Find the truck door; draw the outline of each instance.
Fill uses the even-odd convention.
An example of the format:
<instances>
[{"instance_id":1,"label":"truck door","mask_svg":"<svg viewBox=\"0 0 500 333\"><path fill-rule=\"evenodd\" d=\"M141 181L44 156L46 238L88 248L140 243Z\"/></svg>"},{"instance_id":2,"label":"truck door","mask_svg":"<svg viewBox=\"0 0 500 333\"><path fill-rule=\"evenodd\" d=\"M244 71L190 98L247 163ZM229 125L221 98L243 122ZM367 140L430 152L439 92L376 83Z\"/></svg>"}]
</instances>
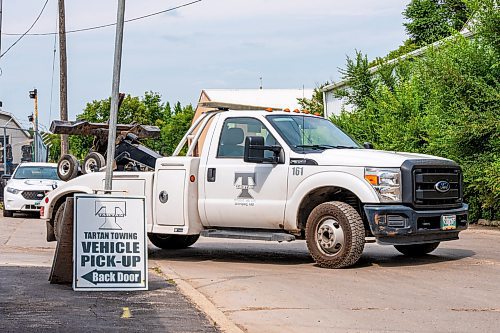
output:
<instances>
[{"instance_id":1,"label":"truck door","mask_svg":"<svg viewBox=\"0 0 500 333\"><path fill-rule=\"evenodd\" d=\"M204 205L206 224L210 226L276 229L282 228L287 192L287 182L288 168L287 163L279 164L265 164L247 163L243 161L245 136L263 136L267 145L279 145L275 138L261 121L255 118L245 117L231 117L218 124L214 133L221 133L220 137L214 137L211 142L204 172ZM273 154L267 150L265 154Z\"/></svg>"}]
</instances>

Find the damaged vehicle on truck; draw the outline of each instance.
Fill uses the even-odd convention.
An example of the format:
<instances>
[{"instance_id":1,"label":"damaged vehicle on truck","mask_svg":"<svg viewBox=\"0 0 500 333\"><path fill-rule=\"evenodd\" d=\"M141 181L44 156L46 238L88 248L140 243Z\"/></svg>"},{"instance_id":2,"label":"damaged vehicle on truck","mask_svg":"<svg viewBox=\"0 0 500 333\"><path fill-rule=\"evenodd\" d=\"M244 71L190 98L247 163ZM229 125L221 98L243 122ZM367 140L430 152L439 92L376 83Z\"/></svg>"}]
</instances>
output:
<instances>
[{"instance_id":1,"label":"damaged vehicle on truck","mask_svg":"<svg viewBox=\"0 0 500 333\"><path fill-rule=\"evenodd\" d=\"M375 241L382 245L391 245L404 255L417 256L433 252L441 242L459 239L460 232L468 227L468 206L463 202L461 169L454 161L438 157L411 153L381 151L360 145L329 121L319 116L285 110L237 110L215 109L205 113L194 122L171 157L156 157L154 171L138 172L115 172L113 178L113 190L121 190L131 195L145 195L147 202L147 230L150 241L159 248L170 249L187 247L195 243L200 236L275 241L305 240L310 253L320 267L339 268L354 265L361 256L366 242ZM47 195L42 202L41 217L47 221L48 239L57 239L63 213L66 208L65 199L77 193L91 193L104 187L104 172L92 172L69 181ZM185 156L180 156L182 149L187 149Z\"/></svg>"}]
</instances>

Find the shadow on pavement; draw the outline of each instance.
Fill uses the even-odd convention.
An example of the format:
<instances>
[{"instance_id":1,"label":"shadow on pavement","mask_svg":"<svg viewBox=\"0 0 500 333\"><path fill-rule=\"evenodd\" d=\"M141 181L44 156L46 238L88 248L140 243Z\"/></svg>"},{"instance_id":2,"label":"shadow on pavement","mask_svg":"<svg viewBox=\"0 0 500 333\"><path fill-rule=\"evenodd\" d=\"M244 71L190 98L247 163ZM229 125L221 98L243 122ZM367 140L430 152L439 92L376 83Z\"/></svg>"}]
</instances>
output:
<instances>
[{"instance_id":1,"label":"shadow on pavement","mask_svg":"<svg viewBox=\"0 0 500 333\"><path fill-rule=\"evenodd\" d=\"M304 242L292 244L284 244L264 243L260 244L250 243L228 243L218 242L197 244L190 248L175 250L162 250L150 245L149 250L149 259L193 262L212 261L243 263L285 265L308 264L314 264L314 260L309 254ZM475 252L467 249L449 248L439 248L431 254L418 258L409 257L402 255L391 246L370 245L366 247L360 260L353 268L360 268L376 265L386 267L394 267L415 266L454 261L473 256Z\"/></svg>"},{"instance_id":2,"label":"shadow on pavement","mask_svg":"<svg viewBox=\"0 0 500 333\"><path fill-rule=\"evenodd\" d=\"M370 267L369 266L377 265L383 267L394 267L417 266L446 262L450 262L474 256L476 252L467 249L449 248L442 249L439 249L429 254L419 257L410 257L403 255L398 252L389 254L383 253L385 254L370 252L365 252L358 263L350 268Z\"/></svg>"},{"instance_id":3,"label":"shadow on pavement","mask_svg":"<svg viewBox=\"0 0 500 333\"><path fill-rule=\"evenodd\" d=\"M0 332L156 332L218 332L205 317L178 292L175 286L168 283L162 278L150 271L149 278L150 290L129 292L74 292L70 285L51 285L47 280L49 273L49 268L0 266ZM130 308L131 318L121 318L125 307Z\"/></svg>"}]
</instances>

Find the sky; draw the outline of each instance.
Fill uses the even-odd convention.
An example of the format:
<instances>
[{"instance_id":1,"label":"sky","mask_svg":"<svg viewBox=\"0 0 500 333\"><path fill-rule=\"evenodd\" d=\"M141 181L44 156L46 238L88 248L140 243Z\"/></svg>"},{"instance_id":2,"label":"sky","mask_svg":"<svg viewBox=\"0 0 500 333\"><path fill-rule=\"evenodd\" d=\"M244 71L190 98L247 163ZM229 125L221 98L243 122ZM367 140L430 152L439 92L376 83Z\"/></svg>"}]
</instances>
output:
<instances>
[{"instance_id":1,"label":"sky","mask_svg":"<svg viewBox=\"0 0 500 333\"><path fill-rule=\"evenodd\" d=\"M258 88L262 77L263 88L313 88L327 81L335 82L340 80L339 68L345 67L346 56L353 56L356 49L366 53L370 59L381 56L398 47L406 38L401 14L410 0L250 0L203 0L187 7L125 24L120 92L142 97L146 91L158 92L164 101L196 104L202 89L229 88ZM3 110L13 113L23 125L28 126L28 117L33 111L33 101L29 97L29 90L38 89L40 125L42 129L59 116L59 54L57 49L54 62L54 35L44 36L26 36L0 59L0 99L3 103ZM90 31L67 34L68 82L68 103L69 119L73 120L85 107L86 103L109 97L111 93L115 30L113 26ZM116 22L117 0L66 0L66 30L72 30ZM3 0L1 51L5 51L19 37L5 34L25 32L39 14L46 0ZM160 11L187 3L193 0L126 0L125 20ZM50 0L31 33L57 32L57 0Z\"/></svg>"}]
</instances>

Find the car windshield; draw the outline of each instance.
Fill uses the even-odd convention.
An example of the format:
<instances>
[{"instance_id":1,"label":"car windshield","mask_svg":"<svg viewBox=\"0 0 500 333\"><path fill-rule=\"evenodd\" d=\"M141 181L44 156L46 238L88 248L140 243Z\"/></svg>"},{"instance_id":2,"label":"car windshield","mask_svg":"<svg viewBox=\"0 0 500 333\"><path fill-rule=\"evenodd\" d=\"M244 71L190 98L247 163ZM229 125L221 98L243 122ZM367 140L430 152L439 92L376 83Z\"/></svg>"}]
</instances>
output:
<instances>
[{"instance_id":1,"label":"car windshield","mask_svg":"<svg viewBox=\"0 0 500 333\"><path fill-rule=\"evenodd\" d=\"M273 115L267 117L273 126L292 149L297 152L322 150L331 149L356 149L360 148L359 144L338 128L331 122L323 118L299 115Z\"/></svg>"},{"instance_id":2,"label":"car windshield","mask_svg":"<svg viewBox=\"0 0 500 333\"><path fill-rule=\"evenodd\" d=\"M17 168L17 169L12 178L15 179L42 179L55 180L59 180L56 167L42 166L21 166Z\"/></svg>"}]
</instances>

